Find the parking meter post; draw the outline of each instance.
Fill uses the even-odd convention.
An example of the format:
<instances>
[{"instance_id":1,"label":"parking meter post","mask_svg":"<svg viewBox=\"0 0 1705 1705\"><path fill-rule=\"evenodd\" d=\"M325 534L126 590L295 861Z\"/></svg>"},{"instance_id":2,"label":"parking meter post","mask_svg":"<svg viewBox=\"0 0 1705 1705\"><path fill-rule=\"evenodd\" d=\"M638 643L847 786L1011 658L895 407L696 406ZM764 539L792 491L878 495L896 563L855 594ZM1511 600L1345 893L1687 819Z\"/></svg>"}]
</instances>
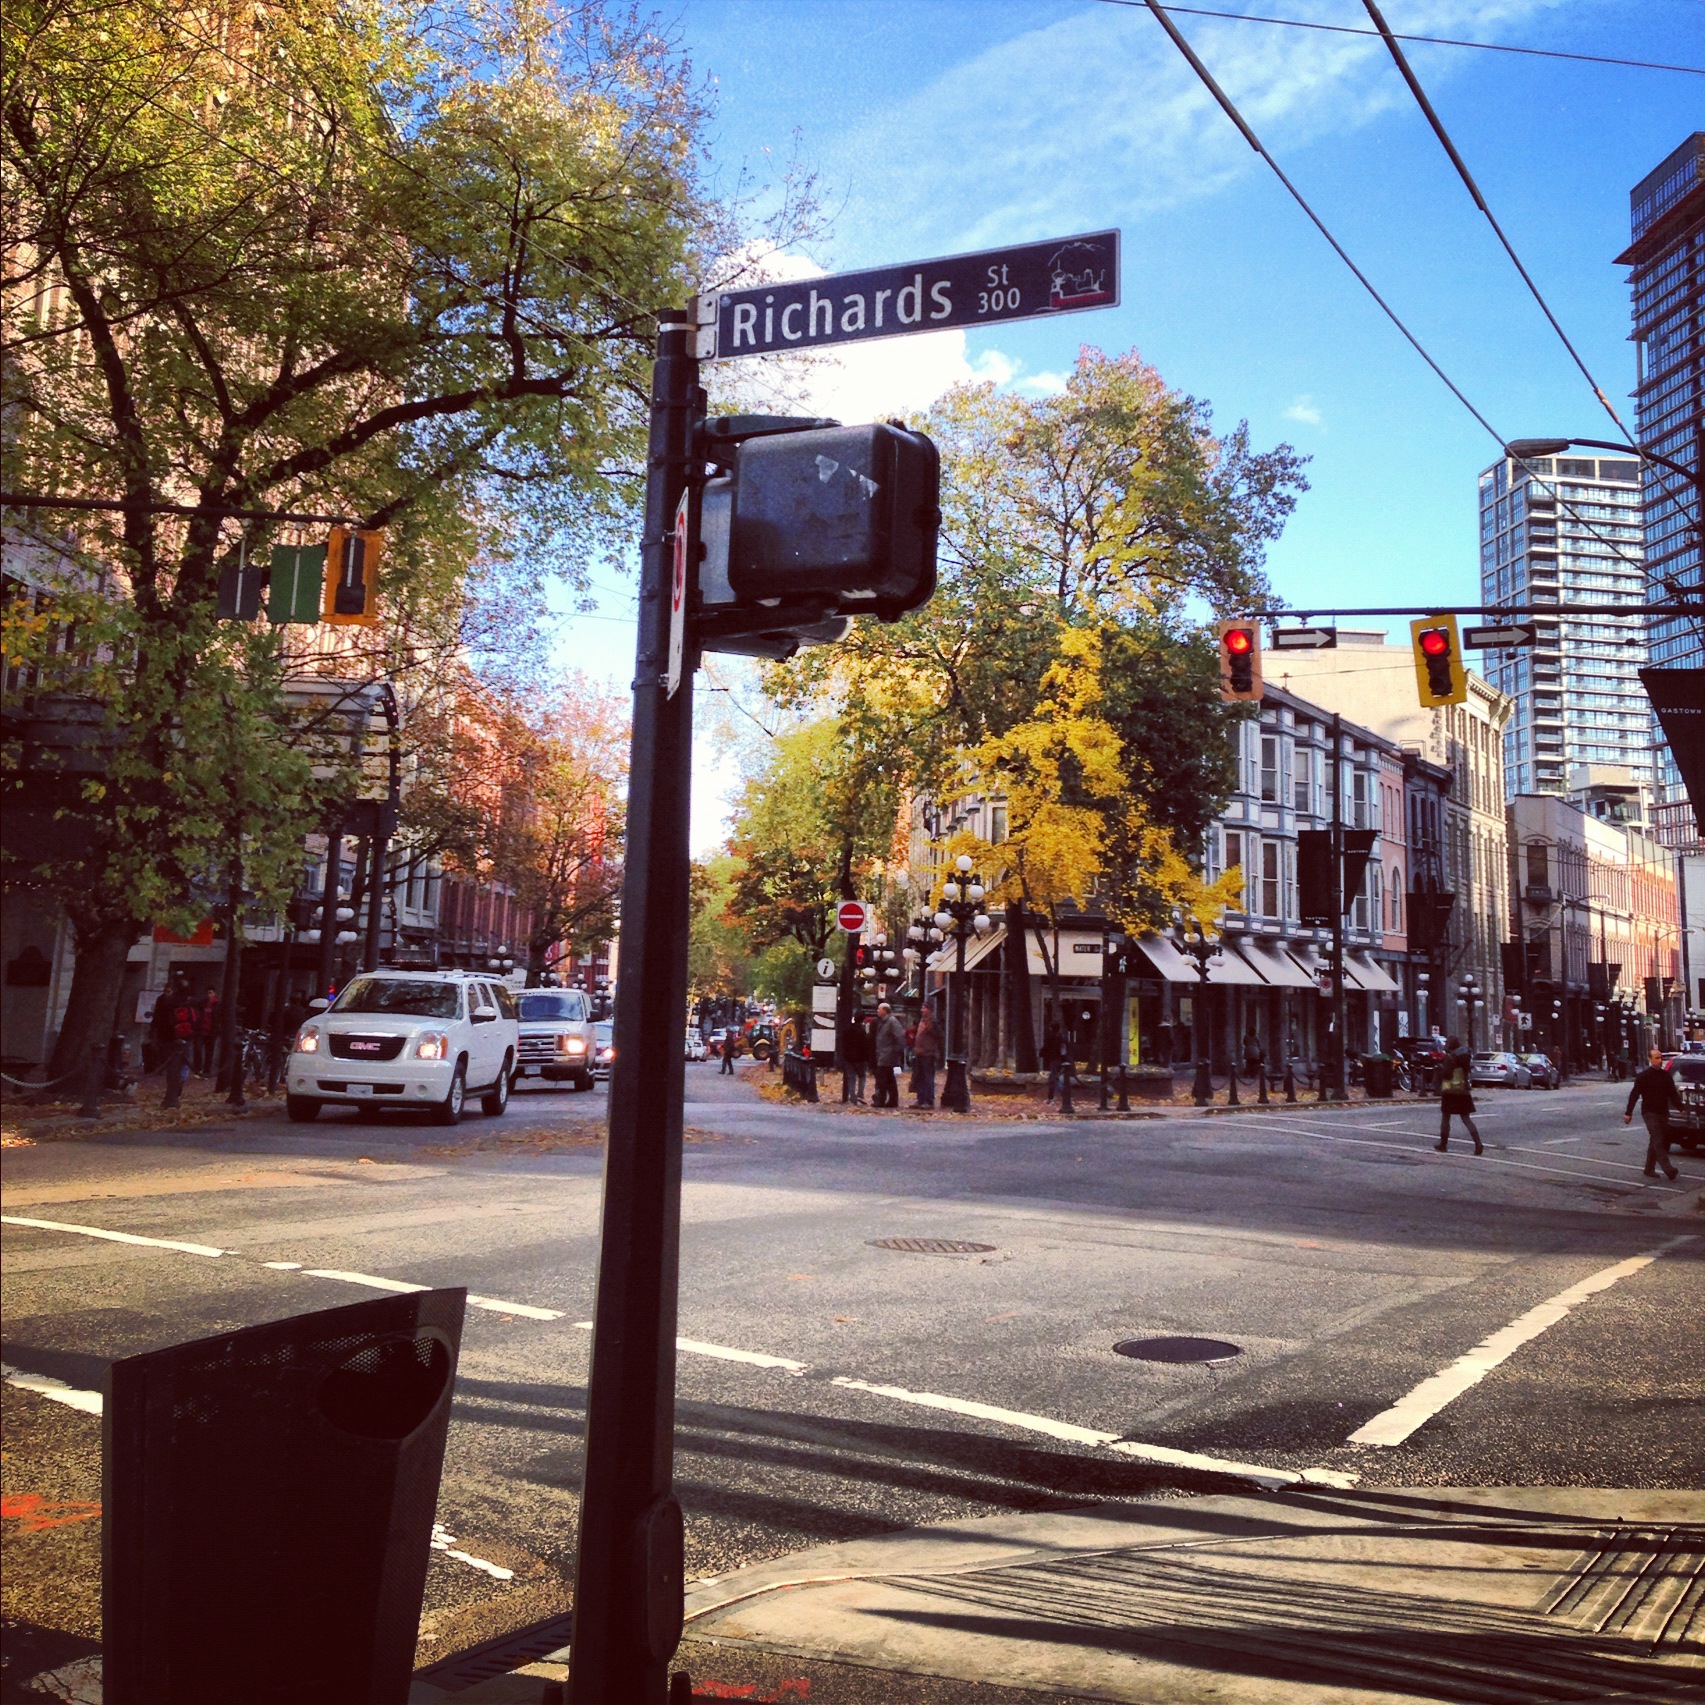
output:
<instances>
[{"instance_id":1,"label":"parking meter post","mask_svg":"<svg viewBox=\"0 0 1705 1705\"><path fill-rule=\"evenodd\" d=\"M672 1472L684 1062L678 1023L685 1006L693 650L690 629L675 691L669 690L673 524L691 472L692 433L704 406L687 313L661 315L652 392L623 898L623 952L616 1014L598 1282L592 1346L571 1665L575 1705L664 1705L683 1614L682 1519L671 1486ZM689 582L696 573L696 540L688 539Z\"/></svg>"}]
</instances>

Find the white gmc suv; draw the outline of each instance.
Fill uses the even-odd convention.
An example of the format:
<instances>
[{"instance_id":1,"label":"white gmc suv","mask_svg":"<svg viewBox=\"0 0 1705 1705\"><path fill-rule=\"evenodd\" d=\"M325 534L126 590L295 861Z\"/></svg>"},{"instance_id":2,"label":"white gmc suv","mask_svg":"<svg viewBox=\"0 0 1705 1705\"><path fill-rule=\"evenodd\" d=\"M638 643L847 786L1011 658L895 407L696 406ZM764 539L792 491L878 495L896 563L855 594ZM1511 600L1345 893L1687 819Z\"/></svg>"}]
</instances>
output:
<instances>
[{"instance_id":1,"label":"white gmc suv","mask_svg":"<svg viewBox=\"0 0 1705 1705\"><path fill-rule=\"evenodd\" d=\"M323 1106L414 1108L429 1113L436 1124L457 1124L469 1092L479 1094L484 1112L498 1116L506 1110L519 1056L518 1010L513 994L497 980L463 971L417 972L379 970L354 977L329 1006L300 1027L289 1058L286 1087L288 1118L299 1123L313 1120Z\"/></svg>"}]
</instances>

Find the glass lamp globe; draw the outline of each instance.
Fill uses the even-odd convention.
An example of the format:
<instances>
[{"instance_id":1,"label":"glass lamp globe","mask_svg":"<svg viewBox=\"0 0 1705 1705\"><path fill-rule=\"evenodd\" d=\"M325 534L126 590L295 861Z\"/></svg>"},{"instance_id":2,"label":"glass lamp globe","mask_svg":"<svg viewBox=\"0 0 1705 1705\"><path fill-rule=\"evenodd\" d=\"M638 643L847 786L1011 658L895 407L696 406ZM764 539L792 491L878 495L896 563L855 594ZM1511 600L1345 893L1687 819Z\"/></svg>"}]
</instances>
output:
<instances>
[{"instance_id":1,"label":"glass lamp globe","mask_svg":"<svg viewBox=\"0 0 1705 1705\"><path fill-rule=\"evenodd\" d=\"M936 926L931 929L929 933L930 939L938 943L944 939L944 933L942 927Z\"/></svg>"},{"instance_id":2,"label":"glass lamp globe","mask_svg":"<svg viewBox=\"0 0 1705 1705\"><path fill-rule=\"evenodd\" d=\"M984 885L974 881L969 886L967 891L969 899L976 904L984 900L986 893Z\"/></svg>"},{"instance_id":3,"label":"glass lamp globe","mask_svg":"<svg viewBox=\"0 0 1705 1705\"><path fill-rule=\"evenodd\" d=\"M973 867L973 862L969 855L960 854L955 862L955 868L962 874L969 873Z\"/></svg>"},{"instance_id":4,"label":"glass lamp globe","mask_svg":"<svg viewBox=\"0 0 1705 1705\"><path fill-rule=\"evenodd\" d=\"M959 899L960 893L959 885L950 880L943 884L942 893L944 900L951 902Z\"/></svg>"},{"instance_id":5,"label":"glass lamp globe","mask_svg":"<svg viewBox=\"0 0 1705 1705\"><path fill-rule=\"evenodd\" d=\"M934 920L937 929L944 932L952 926L953 920L952 915L944 910L937 913Z\"/></svg>"},{"instance_id":6,"label":"glass lamp globe","mask_svg":"<svg viewBox=\"0 0 1705 1705\"><path fill-rule=\"evenodd\" d=\"M992 926L992 922L986 913L978 913L972 920L973 927L978 935L985 934Z\"/></svg>"}]
</instances>

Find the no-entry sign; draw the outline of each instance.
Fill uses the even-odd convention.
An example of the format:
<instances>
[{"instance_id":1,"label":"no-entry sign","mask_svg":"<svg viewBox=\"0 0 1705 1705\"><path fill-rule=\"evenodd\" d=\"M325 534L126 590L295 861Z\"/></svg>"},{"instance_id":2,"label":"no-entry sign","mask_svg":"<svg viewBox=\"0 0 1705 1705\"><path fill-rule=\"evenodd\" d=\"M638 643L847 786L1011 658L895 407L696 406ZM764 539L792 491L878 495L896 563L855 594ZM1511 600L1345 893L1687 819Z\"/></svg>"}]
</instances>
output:
<instances>
[{"instance_id":1,"label":"no-entry sign","mask_svg":"<svg viewBox=\"0 0 1705 1705\"><path fill-rule=\"evenodd\" d=\"M859 934L864 929L868 916L868 909L865 903L854 900L840 902L837 912L838 927L844 932L851 934Z\"/></svg>"}]
</instances>

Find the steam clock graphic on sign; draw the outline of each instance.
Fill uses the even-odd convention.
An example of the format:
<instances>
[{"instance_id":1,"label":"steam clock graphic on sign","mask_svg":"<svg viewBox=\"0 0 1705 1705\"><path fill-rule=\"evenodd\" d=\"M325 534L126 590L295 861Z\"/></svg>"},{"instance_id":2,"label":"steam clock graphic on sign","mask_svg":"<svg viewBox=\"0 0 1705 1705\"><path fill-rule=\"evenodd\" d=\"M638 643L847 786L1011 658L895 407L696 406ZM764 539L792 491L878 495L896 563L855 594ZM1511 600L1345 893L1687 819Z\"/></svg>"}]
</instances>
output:
<instances>
[{"instance_id":1,"label":"steam clock graphic on sign","mask_svg":"<svg viewBox=\"0 0 1705 1705\"><path fill-rule=\"evenodd\" d=\"M1049 258L1050 292L1049 307L1054 310L1073 310L1113 304L1117 300L1116 273L1116 254L1113 245L1090 239L1077 239L1064 245Z\"/></svg>"}]
</instances>

